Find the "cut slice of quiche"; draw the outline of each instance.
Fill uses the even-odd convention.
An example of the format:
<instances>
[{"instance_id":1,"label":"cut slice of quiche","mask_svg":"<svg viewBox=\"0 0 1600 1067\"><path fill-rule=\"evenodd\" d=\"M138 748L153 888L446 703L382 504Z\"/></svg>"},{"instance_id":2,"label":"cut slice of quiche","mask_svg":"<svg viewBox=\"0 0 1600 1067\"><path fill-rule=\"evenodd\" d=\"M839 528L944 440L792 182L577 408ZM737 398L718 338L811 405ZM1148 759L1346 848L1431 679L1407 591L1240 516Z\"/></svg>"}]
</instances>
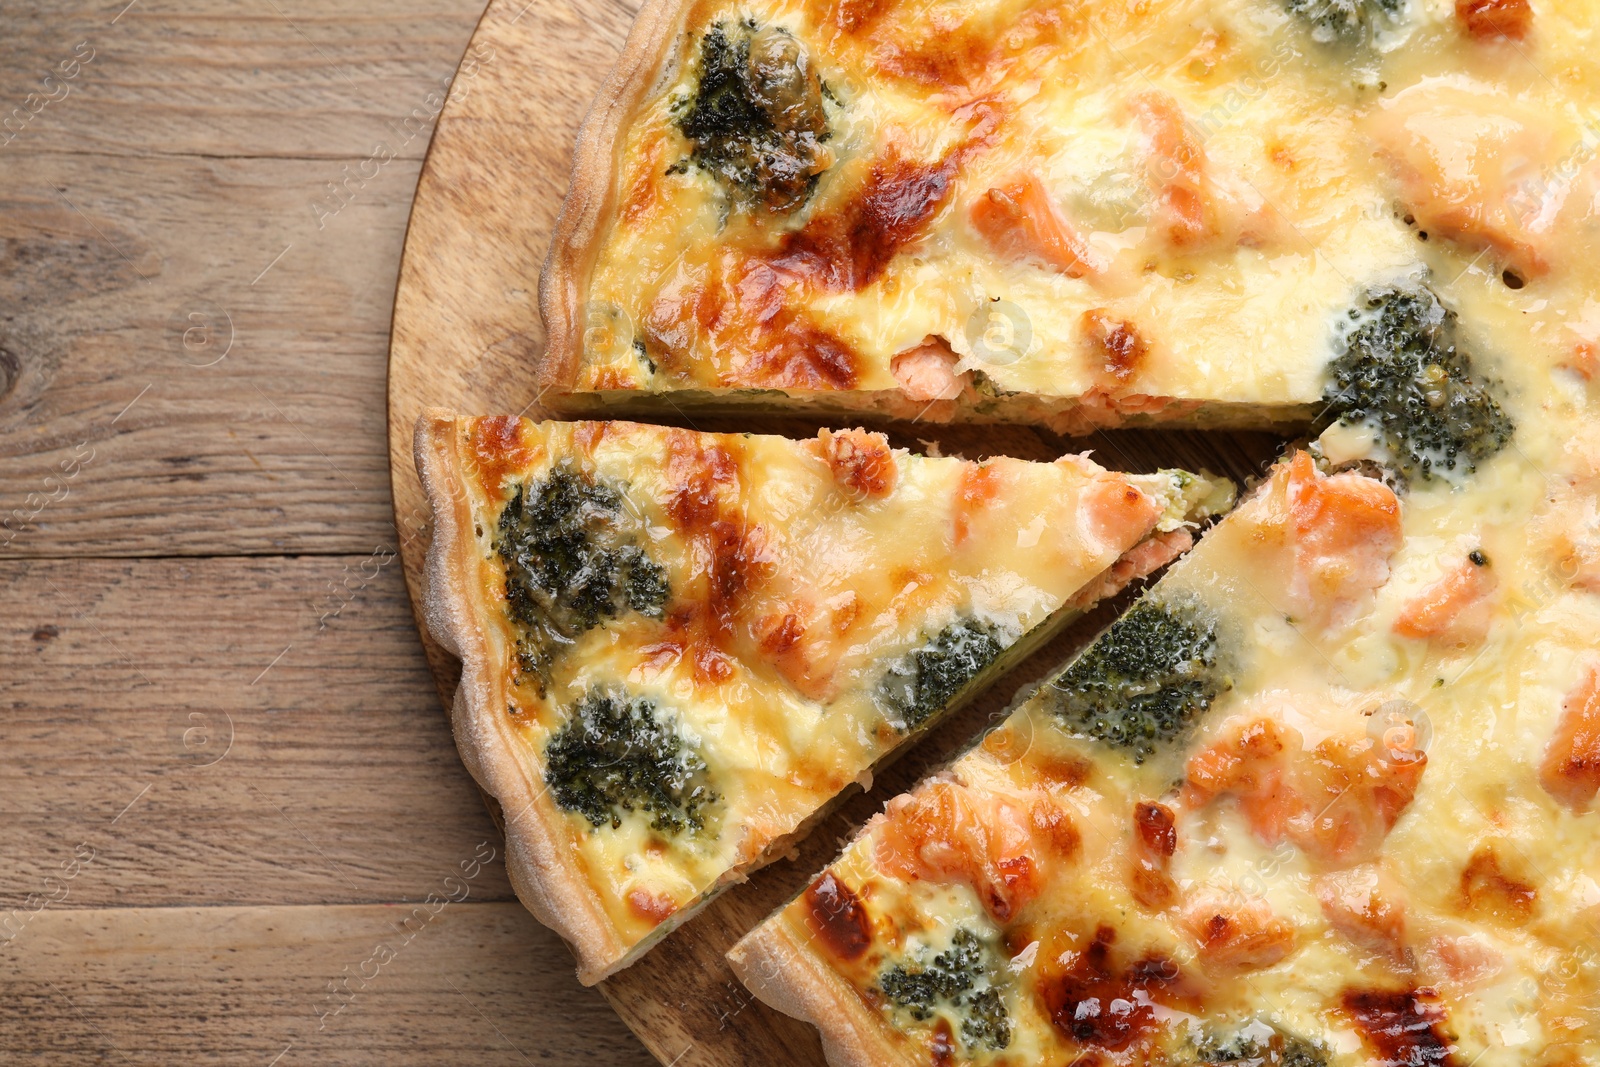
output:
<instances>
[{"instance_id":1,"label":"cut slice of quiche","mask_svg":"<svg viewBox=\"0 0 1600 1067\"><path fill-rule=\"evenodd\" d=\"M1344 339L1341 386L1361 396L1365 416L1331 427L1311 448L1290 457L1096 641L963 756L890 803L833 865L730 954L738 976L766 1002L819 1026L833 1065L1251 1063L1278 1067L1529 1067L1600 1062L1600 437L1587 389L1551 358L1492 361L1503 382L1464 373L1465 337L1517 298L1491 282L1473 283L1474 330L1419 292L1388 293ZM1392 360L1402 354L1417 371L1394 373Z\"/></svg>"},{"instance_id":2,"label":"cut slice of quiche","mask_svg":"<svg viewBox=\"0 0 1600 1067\"><path fill-rule=\"evenodd\" d=\"M868 781L873 767L1094 601L1167 563L1191 544L1191 521L1227 504L1232 489L1192 474L1120 475L1074 455L1054 463L921 457L891 449L881 434L824 431L814 440L709 434L622 422L548 423L428 413L416 427L416 458L436 519L427 572L429 628L465 664L453 718L465 764L505 811L509 873L522 901L575 947L581 980L591 984L629 963L718 892L779 853L851 783Z\"/></svg>"},{"instance_id":3,"label":"cut slice of quiche","mask_svg":"<svg viewBox=\"0 0 1600 1067\"><path fill-rule=\"evenodd\" d=\"M1548 265L1547 231L1562 224L1544 192L1588 133L1545 69L1593 72L1586 42L1592 4L1533 12L1526 1L1287 0L976 0L925 4L894 0L659 0L647 6L581 135L570 194L542 277L541 302L550 344L540 368L554 403L573 413L802 410L937 420L1019 421L1073 433L1122 423L1183 420L1188 426L1304 424L1327 404L1328 325L1373 287L1409 274L1430 237L1460 240L1528 276ZM1483 141L1459 167L1449 149L1475 122ZM1515 47L1537 39L1539 58L1525 63Z\"/></svg>"}]
</instances>

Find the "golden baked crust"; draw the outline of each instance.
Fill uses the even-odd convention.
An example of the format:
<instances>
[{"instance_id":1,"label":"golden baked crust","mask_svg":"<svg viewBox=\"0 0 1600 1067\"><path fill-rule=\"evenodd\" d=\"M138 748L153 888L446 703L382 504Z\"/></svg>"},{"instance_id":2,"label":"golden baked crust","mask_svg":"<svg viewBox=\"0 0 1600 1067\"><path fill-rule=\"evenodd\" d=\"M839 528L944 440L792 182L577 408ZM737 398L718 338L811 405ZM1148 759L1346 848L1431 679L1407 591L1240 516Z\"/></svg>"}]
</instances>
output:
<instances>
[{"instance_id":1,"label":"golden baked crust","mask_svg":"<svg viewBox=\"0 0 1600 1067\"><path fill-rule=\"evenodd\" d=\"M455 418L448 412L432 408L419 417L415 433L417 469L433 512L434 528L427 559L424 600L428 627L437 642L462 660L462 677L452 709L453 731L462 760L478 785L501 805L505 826L507 871L516 893L537 919L568 941L580 962L580 977L588 985L603 978L609 969L599 961L619 959L627 949L609 923L579 871L563 859L558 843L564 818L550 798L548 791L513 754L519 750L502 710L507 706L506 678L479 604L470 591L477 586L475 542L467 533L474 521L470 500L465 495Z\"/></svg>"},{"instance_id":2,"label":"golden baked crust","mask_svg":"<svg viewBox=\"0 0 1600 1067\"><path fill-rule=\"evenodd\" d=\"M539 283L538 300L547 335L547 348L538 368L541 388L563 393L575 383L582 354L584 294L600 248L600 233L615 206L617 159L626 125L661 78L694 0L648 0L636 18L616 64L590 108L579 131L567 197L557 221Z\"/></svg>"},{"instance_id":3,"label":"golden baked crust","mask_svg":"<svg viewBox=\"0 0 1600 1067\"><path fill-rule=\"evenodd\" d=\"M794 935L785 923L771 922L761 925L736 944L726 957L737 978L758 998L775 1009L818 1028L828 1061L834 1067L915 1067L919 1062L910 1056L904 1046L889 1040L876 1013L865 1005L854 987L843 981L803 939Z\"/></svg>"}]
</instances>

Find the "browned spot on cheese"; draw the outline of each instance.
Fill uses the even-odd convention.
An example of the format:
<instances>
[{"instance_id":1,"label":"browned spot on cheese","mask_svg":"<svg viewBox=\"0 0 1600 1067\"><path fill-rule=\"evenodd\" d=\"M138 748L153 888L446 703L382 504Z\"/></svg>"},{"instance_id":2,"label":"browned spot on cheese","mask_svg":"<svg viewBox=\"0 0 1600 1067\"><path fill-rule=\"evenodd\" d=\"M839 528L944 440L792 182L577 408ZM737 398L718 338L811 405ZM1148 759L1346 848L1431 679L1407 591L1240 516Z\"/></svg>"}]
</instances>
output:
<instances>
[{"instance_id":1,"label":"browned spot on cheese","mask_svg":"<svg viewBox=\"0 0 1600 1067\"><path fill-rule=\"evenodd\" d=\"M734 662L728 656L714 648L701 646L696 648L693 655L693 664L696 681L703 685L708 684L719 684L730 680L735 672Z\"/></svg>"},{"instance_id":2,"label":"browned spot on cheese","mask_svg":"<svg viewBox=\"0 0 1600 1067\"><path fill-rule=\"evenodd\" d=\"M805 627L799 615L793 612L770 616L764 620L760 628L762 632L759 643L762 652L770 656L780 655L790 650L799 644L805 633Z\"/></svg>"},{"instance_id":3,"label":"browned spot on cheese","mask_svg":"<svg viewBox=\"0 0 1600 1067\"><path fill-rule=\"evenodd\" d=\"M849 390L854 388L859 377L861 357L853 347L829 331L817 325L804 313L785 311L775 321L774 327L762 336L762 345L753 364L747 368L747 377L739 383L765 388L831 390Z\"/></svg>"},{"instance_id":4,"label":"browned spot on cheese","mask_svg":"<svg viewBox=\"0 0 1600 1067\"><path fill-rule=\"evenodd\" d=\"M1135 805L1134 820L1140 842L1148 851L1157 856L1170 857L1175 853L1177 839L1174 814L1170 808L1157 802L1141 801Z\"/></svg>"},{"instance_id":5,"label":"browned spot on cheese","mask_svg":"<svg viewBox=\"0 0 1600 1067\"><path fill-rule=\"evenodd\" d=\"M1128 868L1128 888L1135 901L1142 907L1151 911L1162 911L1173 906L1177 902L1179 895L1178 886L1167 871L1150 858L1142 856L1130 857Z\"/></svg>"},{"instance_id":6,"label":"browned spot on cheese","mask_svg":"<svg viewBox=\"0 0 1600 1067\"><path fill-rule=\"evenodd\" d=\"M1162 1027L1157 1008L1189 1000L1179 968L1170 960L1158 955L1147 955L1127 965L1119 965L1113 958L1112 948L1117 933L1111 926L1099 926L1091 943L1081 952L1063 954L1053 967L1042 968L1038 991L1046 1014L1061 1034L1076 1045L1111 1052L1121 1052Z\"/></svg>"},{"instance_id":7,"label":"browned spot on cheese","mask_svg":"<svg viewBox=\"0 0 1600 1067\"><path fill-rule=\"evenodd\" d=\"M637 175L622 199L621 214L627 228L638 229L660 202L661 181L665 173L664 158L665 140L658 135L651 139L642 152L642 158L637 167Z\"/></svg>"},{"instance_id":8,"label":"browned spot on cheese","mask_svg":"<svg viewBox=\"0 0 1600 1067\"><path fill-rule=\"evenodd\" d=\"M658 673L669 669L686 657L696 684L702 686L718 685L729 680L735 675L734 661L715 646L712 635L707 632L705 605L693 604L678 607L666 620L670 638L646 645L640 648L640 666L651 673Z\"/></svg>"},{"instance_id":9,"label":"browned spot on cheese","mask_svg":"<svg viewBox=\"0 0 1600 1067\"><path fill-rule=\"evenodd\" d=\"M1483 847L1475 852L1460 876L1460 903L1463 911L1519 926L1531 917L1537 901L1537 891L1534 886L1508 875L1503 868L1499 856L1492 847Z\"/></svg>"},{"instance_id":10,"label":"browned spot on cheese","mask_svg":"<svg viewBox=\"0 0 1600 1067\"><path fill-rule=\"evenodd\" d=\"M871 28L886 12L894 6L897 0L813 0L809 3L810 17L814 23L839 35L852 36L860 34Z\"/></svg>"},{"instance_id":11,"label":"browned spot on cheese","mask_svg":"<svg viewBox=\"0 0 1600 1067\"><path fill-rule=\"evenodd\" d=\"M941 1017L935 1023L934 1032L930 1045L932 1060L935 1067L948 1067L954 1062L955 1044L953 1033L948 1019Z\"/></svg>"},{"instance_id":12,"label":"browned spot on cheese","mask_svg":"<svg viewBox=\"0 0 1600 1067\"><path fill-rule=\"evenodd\" d=\"M671 898L653 893L643 887L636 887L628 892L626 899L629 909L636 917L654 924L658 924L674 914L678 909L676 904Z\"/></svg>"},{"instance_id":13,"label":"browned spot on cheese","mask_svg":"<svg viewBox=\"0 0 1600 1067\"><path fill-rule=\"evenodd\" d=\"M738 461L726 448L681 430L669 434L666 479L670 494L667 511L677 532L689 543L690 566L697 579L704 581L705 628L714 645L723 643L732 633L737 615L748 592L763 580L770 566L764 530L758 525L750 525L741 514L741 481Z\"/></svg>"},{"instance_id":14,"label":"browned spot on cheese","mask_svg":"<svg viewBox=\"0 0 1600 1067\"><path fill-rule=\"evenodd\" d=\"M878 68L888 74L939 91L980 90L996 83L1030 50L1063 42L1064 19L1060 0L1036 0L1030 9L1009 17L1004 33L997 33L982 20L974 19L952 28L930 26L918 40L882 40L875 53Z\"/></svg>"},{"instance_id":15,"label":"browned spot on cheese","mask_svg":"<svg viewBox=\"0 0 1600 1067\"><path fill-rule=\"evenodd\" d=\"M1455 13L1467 33L1476 40L1491 40L1503 37L1515 40L1524 40L1532 26L1533 10L1528 0L1456 0Z\"/></svg>"},{"instance_id":16,"label":"browned spot on cheese","mask_svg":"<svg viewBox=\"0 0 1600 1067\"><path fill-rule=\"evenodd\" d=\"M799 279L776 268L764 255L729 249L709 266L679 267L652 301L642 321L648 350L664 373L691 379L698 367L704 379L707 353L721 355L727 366L707 379L705 384L764 388L842 390L854 388L860 372L861 358L849 342L820 325L809 310L790 301Z\"/></svg>"},{"instance_id":17,"label":"browned spot on cheese","mask_svg":"<svg viewBox=\"0 0 1600 1067\"><path fill-rule=\"evenodd\" d=\"M684 431L672 431L667 438L668 457L666 479L671 495L667 510L679 534L691 537L709 532L716 526L724 512L736 506L739 493L739 464L732 454L718 444L708 444L697 435Z\"/></svg>"},{"instance_id":18,"label":"browned spot on cheese","mask_svg":"<svg viewBox=\"0 0 1600 1067\"><path fill-rule=\"evenodd\" d=\"M730 633L746 594L758 584L768 569L760 527L747 528L738 520L719 520L712 527L705 539L711 548L711 565L709 575L709 603L713 632L718 635Z\"/></svg>"},{"instance_id":19,"label":"browned spot on cheese","mask_svg":"<svg viewBox=\"0 0 1600 1067\"><path fill-rule=\"evenodd\" d=\"M895 485L898 471L893 452L885 435L858 429L831 432L824 430L819 433L835 481L852 495L869 498L880 498L888 495Z\"/></svg>"},{"instance_id":20,"label":"browned spot on cheese","mask_svg":"<svg viewBox=\"0 0 1600 1067\"><path fill-rule=\"evenodd\" d=\"M790 303L796 279L760 256L738 263L724 264L731 281L728 306L720 312L722 332L750 356L737 371L737 384L769 388L834 390L853 389L859 377L861 357L849 343L816 322L810 311Z\"/></svg>"},{"instance_id":21,"label":"browned spot on cheese","mask_svg":"<svg viewBox=\"0 0 1600 1067\"><path fill-rule=\"evenodd\" d=\"M1368 1061L1378 1067L1432 1067L1454 1063L1453 1044L1444 1031L1446 1012L1436 1001L1436 992L1425 988L1400 990L1348 990L1341 997L1343 1008L1353 1021L1367 1045L1378 1058Z\"/></svg>"},{"instance_id":22,"label":"browned spot on cheese","mask_svg":"<svg viewBox=\"0 0 1600 1067\"><path fill-rule=\"evenodd\" d=\"M1042 780L1059 788L1070 789L1079 787L1087 783L1093 772L1093 763L1088 758L1073 754L1055 755L1039 752L1033 752L1029 761Z\"/></svg>"},{"instance_id":23,"label":"browned spot on cheese","mask_svg":"<svg viewBox=\"0 0 1600 1067\"><path fill-rule=\"evenodd\" d=\"M839 207L817 214L805 227L786 236L775 263L780 270L829 290L842 292L864 289L879 279L895 256L922 236L925 228L947 201L960 163L955 153L932 163L908 158L898 146L892 146L884 157L874 163L860 191Z\"/></svg>"},{"instance_id":24,"label":"browned spot on cheese","mask_svg":"<svg viewBox=\"0 0 1600 1067\"><path fill-rule=\"evenodd\" d=\"M623 390L636 388L636 383L634 377L627 368L609 364L594 368L589 387L594 390Z\"/></svg>"},{"instance_id":25,"label":"browned spot on cheese","mask_svg":"<svg viewBox=\"0 0 1600 1067\"><path fill-rule=\"evenodd\" d=\"M1137 373L1148 355L1148 344L1130 322L1115 318L1102 309L1093 309L1084 313L1081 319L1082 330L1092 346L1098 365L1097 370L1116 386L1123 386Z\"/></svg>"},{"instance_id":26,"label":"browned spot on cheese","mask_svg":"<svg viewBox=\"0 0 1600 1067\"><path fill-rule=\"evenodd\" d=\"M899 140L892 140L882 155L865 165L866 173L857 189L841 203L817 212L803 228L786 234L770 261L788 284L801 283L836 292L859 291L881 278L893 258L922 239L927 226L949 200L955 178L968 157L992 145L1005 115L1004 105L995 100L981 97L958 108L952 117L971 126L965 140L937 161L911 158Z\"/></svg>"},{"instance_id":27,"label":"browned spot on cheese","mask_svg":"<svg viewBox=\"0 0 1600 1067\"><path fill-rule=\"evenodd\" d=\"M846 960L854 960L864 955L871 942L870 920L857 894L831 872L827 872L809 886L802 897L806 915L819 940L834 956Z\"/></svg>"},{"instance_id":28,"label":"browned spot on cheese","mask_svg":"<svg viewBox=\"0 0 1600 1067\"><path fill-rule=\"evenodd\" d=\"M524 421L515 416L496 416L477 419L472 423L469 435L472 462L476 469L480 483L491 492L500 490L506 477L521 473L533 463L536 455L535 449L524 441L523 433Z\"/></svg>"},{"instance_id":29,"label":"browned spot on cheese","mask_svg":"<svg viewBox=\"0 0 1600 1067\"><path fill-rule=\"evenodd\" d=\"M587 456L592 456L595 449L617 424L610 421L586 421L574 424L573 435L574 444L577 451Z\"/></svg>"},{"instance_id":30,"label":"browned spot on cheese","mask_svg":"<svg viewBox=\"0 0 1600 1067\"><path fill-rule=\"evenodd\" d=\"M859 617L861 609L860 599L853 590L847 590L829 602L832 608L832 627L836 636L843 636L851 630Z\"/></svg>"},{"instance_id":31,"label":"browned spot on cheese","mask_svg":"<svg viewBox=\"0 0 1600 1067\"><path fill-rule=\"evenodd\" d=\"M1177 841L1175 816L1169 807L1156 802L1142 801L1135 804L1133 815L1135 842L1129 858L1127 878L1130 891L1141 906L1149 910L1164 910L1177 902L1179 891L1169 872L1170 859L1175 853Z\"/></svg>"},{"instance_id":32,"label":"browned spot on cheese","mask_svg":"<svg viewBox=\"0 0 1600 1067\"><path fill-rule=\"evenodd\" d=\"M1036 834L1058 858L1073 860L1078 854L1082 845L1081 834L1070 814L1048 800L1040 800L1031 806L1031 822Z\"/></svg>"},{"instance_id":33,"label":"browned spot on cheese","mask_svg":"<svg viewBox=\"0 0 1600 1067\"><path fill-rule=\"evenodd\" d=\"M810 6L813 19L836 48L845 41L856 43L878 71L937 92L969 90L997 81L1013 63L1031 50L1063 41L1063 29L1080 25L1082 19L1067 23L1062 0L1035 0L1021 11L1007 13L1003 33L981 15L958 12L953 19L949 13L931 16L923 5L893 0L813 0Z\"/></svg>"}]
</instances>

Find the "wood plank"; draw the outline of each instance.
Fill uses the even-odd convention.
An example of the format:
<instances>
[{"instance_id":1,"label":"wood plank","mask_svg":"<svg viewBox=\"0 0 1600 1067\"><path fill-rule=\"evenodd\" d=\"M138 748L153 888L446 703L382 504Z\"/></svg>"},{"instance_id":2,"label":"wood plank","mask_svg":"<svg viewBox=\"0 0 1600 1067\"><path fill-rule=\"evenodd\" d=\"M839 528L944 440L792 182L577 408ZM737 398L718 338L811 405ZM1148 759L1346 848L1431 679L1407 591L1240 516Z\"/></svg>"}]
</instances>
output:
<instances>
[{"instance_id":1,"label":"wood plank","mask_svg":"<svg viewBox=\"0 0 1600 1067\"><path fill-rule=\"evenodd\" d=\"M387 1065L589 1063L610 1067L642 1067L649 1059L598 995L575 984L567 970L565 948L514 903L477 903L475 883L459 871L453 881L443 872L432 882L437 902L417 909L408 906L132 908L40 911L0 953L0 1047L8 1064L82 1062L293 1065L383 1062ZM469 845L459 858L470 863L475 850Z\"/></svg>"},{"instance_id":2,"label":"wood plank","mask_svg":"<svg viewBox=\"0 0 1600 1067\"><path fill-rule=\"evenodd\" d=\"M389 4L285 0L244 8L229 0L202 0L179 6L121 0L40 4L5 0L0 3L0 102L0 152L37 151L220 156L264 156L361 160L383 141L401 158L420 161L428 144L427 128L484 5L478 0L398 0Z\"/></svg>"},{"instance_id":3,"label":"wood plank","mask_svg":"<svg viewBox=\"0 0 1600 1067\"><path fill-rule=\"evenodd\" d=\"M500 839L458 758L415 635L398 563L391 554L374 557L12 562L0 564L0 700L6 711L0 737L0 912L23 905L81 842L99 858L74 886L67 906L404 901L420 899L446 870L480 841ZM503 870L496 862L475 884L476 899L512 899Z\"/></svg>"},{"instance_id":4,"label":"wood plank","mask_svg":"<svg viewBox=\"0 0 1600 1067\"><path fill-rule=\"evenodd\" d=\"M395 274L417 163L395 160L321 229L312 204L339 167L329 161L120 159L90 156L0 155L0 350L0 552L9 555L366 552L382 540L394 548L384 449L384 357Z\"/></svg>"}]
</instances>

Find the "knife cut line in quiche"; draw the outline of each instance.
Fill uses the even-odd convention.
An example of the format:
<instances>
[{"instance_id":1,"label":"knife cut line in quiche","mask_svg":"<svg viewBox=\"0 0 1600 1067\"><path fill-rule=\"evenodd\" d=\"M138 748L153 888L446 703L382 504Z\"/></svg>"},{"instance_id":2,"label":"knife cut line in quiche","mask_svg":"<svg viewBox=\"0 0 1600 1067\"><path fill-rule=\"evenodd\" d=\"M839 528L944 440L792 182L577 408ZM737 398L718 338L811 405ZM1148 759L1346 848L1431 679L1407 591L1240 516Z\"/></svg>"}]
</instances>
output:
<instances>
[{"instance_id":1,"label":"knife cut line in quiche","mask_svg":"<svg viewBox=\"0 0 1600 1067\"><path fill-rule=\"evenodd\" d=\"M456 737L468 768L505 811L508 871L523 902L575 947L582 979L591 983L628 964L722 889L782 852L849 786L1096 601L1163 566L1191 545L1192 521L1228 505L1231 487L1179 472L1131 477L1072 455L1054 463L921 457L890 448L882 434L825 431L809 442L757 435L718 435L628 423L536 423L514 418L459 419L433 411L416 428L417 463L436 517L426 576L429 628L465 665L454 711Z\"/></svg>"}]
</instances>

